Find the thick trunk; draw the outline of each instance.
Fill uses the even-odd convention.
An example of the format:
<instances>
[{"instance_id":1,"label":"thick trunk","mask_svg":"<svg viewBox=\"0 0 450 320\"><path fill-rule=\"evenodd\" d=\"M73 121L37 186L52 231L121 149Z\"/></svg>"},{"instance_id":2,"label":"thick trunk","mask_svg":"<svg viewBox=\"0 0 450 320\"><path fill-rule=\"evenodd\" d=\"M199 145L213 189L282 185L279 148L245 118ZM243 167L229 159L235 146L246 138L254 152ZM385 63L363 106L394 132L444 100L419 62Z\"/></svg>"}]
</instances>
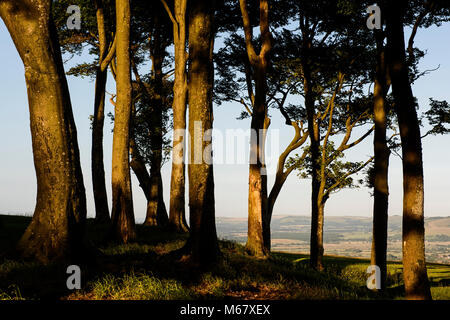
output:
<instances>
[{"instance_id":1,"label":"thick trunk","mask_svg":"<svg viewBox=\"0 0 450 320\"><path fill-rule=\"evenodd\" d=\"M212 98L214 77L212 57L214 38L213 18L214 14L214 2L196 0L191 5L189 24L189 109L190 159L188 167L189 183L190 231L189 244L193 261L201 263L208 263L216 260L219 252L215 222L215 210L214 187L211 141L205 136L205 132L213 128L213 113Z\"/></svg>"},{"instance_id":2,"label":"thick trunk","mask_svg":"<svg viewBox=\"0 0 450 320\"><path fill-rule=\"evenodd\" d=\"M186 105L187 84L186 75L186 26L185 21L187 0L175 0L175 15L177 22L174 26L175 64L174 96L173 107L173 126L174 124L172 167L171 178L169 224L170 228L179 232L188 232L188 228L185 216L185 155Z\"/></svg>"},{"instance_id":3,"label":"thick trunk","mask_svg":"<svg viewBox=\"0 0 450 320\"><path fill-rule=\"evenodd\" d=\"M18 249L24 257L34 258L45 263L55 260L67 259L72 261L81 259L84 254L83 238L86 215L86 205L85 192L80 164L76 130L72 112L72 108L59 45L55 28L51 20L51 1L24 1L0 1L0 15L8 29L25 67L25 75L28 96L33 153L37 182L37 202L32 220L18 244Z\"/></svg>"},{"instance_id":4,"label":"thick trunk","mask_svg":"<svg viewBox=\"0 0 450 320\"><path fill-rule=\"evenodd\" d=\"M374 89L374 121L375 125L374 142L374 193L373 216L373 232L371 258L371 264L379 266L381 273L381 290L386 290L387 263L387 242L388 220L388 201L389 197L388 178L388 171L390 151L387 145L386 134L387 125L386 112L386 95L387 91L386 78L386 69L384 57L384 51L382 41L378 41L378 61Z\"/></svg>"},{"instance_id":5,"label":"thick trunk","mask_svg":"<svg viewBox=\"0 0 450 320\"><path fill-rule=\"evenodd\" d=\"M406 1L402 1L390 6L387 16L387 31L389 66L395 104L395 109L397 114L400 132L402 147L403 179L403 228L402 232L403 248L403 269L406 297L410 299L431 299L425 258L424 205L424 185L422 151L420 129L415 106L415 102L408 75L408 69L406 62L403 23L403 17L405 13Z\"/></svg>"},{"instance_id":6,"label":"thick trunk","mask_svg":"<svg viewBox=\"0 0 450 320\"><path fill-rule=\"evenodd\" d=\"M99 66L96 74L95 93L94 112L92 124L92 144L91 155L92 179L96 214L95 215L95 219L100 222L110 221L108 202L105 179L105 175L103 157L103 139L104 119L105 97L105 93L107 78L107 71L102 71Z\"/></svg>"},{"instance_id":7,"label":"thick trunk","mask_svg":"<svg viewBox=\"0 0 450 320\"><path fill-rule=\"evenodd\" d=\"M115 115L113 141L112 170L112 192L113 202L111 218L112 220L112 235L118 241L126 243L135 239L135 225L132 196L129 156L130 124L132 106L131 87L130 44L129 40L130 32L130 4L129 0L116 0L116 25L117 45L116 49L117 63L117 73L116 77L117 89L117 99L115 109Z\"/></svg>"},{"instance_id":8,"label":"thick trunk","mask_svg":"<svg viewBox=\"0 0 450 320\"><path fill-rule=\"evenodd\" d=\"M159 226L163 227L167 225L168 221L168 217L165 205L163 198L163 184L160 170L154 170L156 171L151 171L150 176L149 199L148 198L147 207L146 219L144 224L148 226Z\"/></svg>"}]
</instances>

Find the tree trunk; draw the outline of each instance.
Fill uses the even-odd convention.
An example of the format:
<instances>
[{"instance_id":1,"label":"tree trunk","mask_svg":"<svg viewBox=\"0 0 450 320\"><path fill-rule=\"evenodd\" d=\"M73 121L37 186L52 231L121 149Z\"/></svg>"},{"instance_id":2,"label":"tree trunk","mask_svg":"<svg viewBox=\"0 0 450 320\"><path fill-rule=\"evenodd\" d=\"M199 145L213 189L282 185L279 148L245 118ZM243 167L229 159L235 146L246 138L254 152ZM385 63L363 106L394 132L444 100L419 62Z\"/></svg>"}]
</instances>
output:
<instances>
[{"instance_id":1,"label":"tree trunk","mask_svg":"<svg viewBox=\"0 0 450 320\"><path fill-rule=\"evenodd\" d=\"M135 239L135 225L132 196L129 155L130 131L130 125L132 106L131 71L130 56L130 0L116 0L116 29L117 43L116 47L117 71L116 79L117 87L117 99L115 109L115 115L113 141L112 166L112 190L113 202L111 218L112 218L112 234L115 240L126 243Z\"/></svg>"},{"instance_id":2,"label":"tree trunk","mask_svg":"<svg viewBox=\"0 0 450 320\"><path fill-rule=\"evenodd\" d=\"M37 182L37 202L32 220L18 244L18 249L24 257L34 258L45 263L56 260L79 260L84 254L83 238L86 216L86 200L80 163L76 129L72 112L71 102L55 26L51 18L51 1L0 1L0 15L6 25L24 64L30 114L30 122L34 160Z\"/></svg>"},{"instance_id":3,"label":"tree trunk","mask_svg":"<svg viewBox=\"0 0 450 320\"><path fill-rule=\"evenodd\" d=\"M403 22L407 1L398 1L387 10L387 31L389 66L395 104L395 110L397 114L400 132L402 147L403 179L403 226L402 230L403 250L403 271L406 295L407 299L431 299L425 258L424 205L424 185L422 151L420 128L416 110L416 106L408 75L408 68L406 62Z\"/></svg>"},{"instance_id":4,"label":"tree trunk","mask_svg":"<svg viewBox=\"0 0 450 320\"><path fill-rule=\"evenodd\" d=\"M186 122L186 102L187 88L186 65L187 56L186 51L186 6L187 0L175 0L175 17L177 22L174 26L175 64L174 96L173 105L173 127L174 125L173 142L172 169L171 175L170 198L169 227L179 232L188 232L188 228L185 216L185 148L186 144L185 140Z\"/></svg>"},{"instance_id":5,"label":"tree trunk","mask_svg":"<svg viewBox=\"0 0 450 320\"><path fill-rule=\"evenodd\" d=\"M316 113L314 104L314 100L312 96L310 80L307 78L304 83L305 97L305 104L307 112L308 129L310 138L311 169L312 173L311 187L311 224L310 247L310 266L315 269L322 269L321 254L321 249L323 252L320 242L320 207L319 203L320 183L319 175L320 139L319 125L316 119Z\"/></svg>"},{"instance_id":6,"label":"tree trunk","mask_svg":"<svg viewBox=\"0 0 450 320\"><path fill-rule=\"evenodd\" d=\"M262 257L267 257L270 252L270 217L268 213L267 182L267 175L264 161L266 130L270 124L270 120L267 116L267 106L266 102L267 86L267 82L266 75L269 62L269 57L272 47L272 38L270 30L268 17L269 13L269 5L267 0L260 0L259 5L260 20L261 48L259 54L257 54L253 45L253 27L251 24L246 0L240 0L240 7L243 20L246 48L248 58L253 70L252 71L255 84L255 93L254 102L252 102L252 112L250 146L249 183L248 208L248 237L246 247L247 251L252 255Z\"/></svg>"},{"instance_id":7,"label":"tree trunk","mask_svg":"<svg viewBox=\"0 0 450 320\"><path fill-rule=\"evenodd\" d=\"M96 74L95 93L94 112L92 124L92 146L91 153L92 179L96 214L95 215L95 221L104 222L110 221L108 202L105 180L105 175L103 159L103 138L104 118L105 98L105 94L107 78L107 71L102 71L99 65Z\"/></svg>"},{"instance_id":8,"label":"tree trunk","mask_svg":"<svg viewBox=\"0 0 450 320\"><path fill-rule=\"evenodd\" d=\"M103 157L103 138L104 120L105 98L105 94L107 79L107 70L102 70L102 63L106 57L108 44L105 29L105 25L103 9L103 2L100 0L96 0L97 12L96 11L98 29L99 49L99 61L96 72L95 94L94 103L94 113L92 121L92 137L91 160L91 169L94 198L95 208L95 220L99 222L105 222L110 221L108 202L105 179L105 175Z\"/></svg>"},{"instance_id":9,"label":"tree trunk","mask_svg":"<svg viewBox=\"0 0 450 320\"><path fill-rule=\"evenodd\" d=\"M134 138L130 138L130 154L131 158L130 165L138 180L141 188L145 196L148 202L150 198L150 177L147 170L145 163L142 157L137 148Z\"/></svg>"},{"instance_id":10,"label":"tree trunk","mask_svg":"<svg viewBox=\"0 0 450 320\"><path fill-rule=\"evenodd\" d=\"M315 238L314 239L315 248L314 255L311 251L311 264L314 269L322 271L324 269L323 260L324 251L323 242L323 238L324 216L324 211L325 203L319 203L317 206L317 214L315 218L315 222L317 227L311 235L311 239Z\"/></svg>"},{"instance_id":11,"label":"tree trunk","mask_svg":"<svg viewBox=\"0 0 450 320\"><path fill-rule=\"evenodd\" d=\"M214 71L212 59L214 36L213 20L214 14L214 1L196 0L191 3L191 8L189 22L189 108L190 160L188 165L189 185L190 233L189 244L193 261L200 263L208 263L216 260L219 252L215 222L215 210L214 187L211 141L205 135L213 126L213 111L212 98L214 78Z\"/></svg>"},{"instance_id":12,"label":"tree trunk","mask_svg":"<svg viewBox=\"0 0 450 320\"><path fill-rule=\"evenodd\" d=\"M149 127L152 128L150 135L151 154L150 161L150 186L146 217L144 224L150 226L167 226L168 221L168 217L163 197L163 183L161 175L163 144L163 110L164 106L163 99L163 73L162 66L165 54L165 49L164 45L160 40L161 35L156 30L152 40L151 56L153 73L153 82L154 96L151 100L151 104L152 112L149 120Z\"/></svg>"},{"instance_id":13,"label":"tree trunk","mask_svg":"<svg viewBox=\"0 0 450 320\"><path fill-rule=\"evenodd\" d=\"M377 50L378 52L376 73L374 89L374 121L375 125L374 142L374 193L373 216L373 232L371 258L371 264L379 266L381 273L381 290L386 290L387 264L388 208L389 193L388 182L388 172L390 151L387 145L386 134L387 127L386 110L386 96L387 92L385 54L382 39L377 39Z\"/></svg>"},{"instance_id":14,"label":"tree trunk","mask_svg":"<svg viewBox=\"0 0 450 320\"><path fill-rule=\"evenodd\" d=\"M251 127L252 133L250 143L251 149L250 154L249 177L248 217L248 238L246 246L247 251L252 255L262 257L268 256L270 252L270 221L268 221L267 175L265 171L264 156L265 149L264 148L265 133L261 132L264 130L264 122L266 118L266 87L265 72L261 71L256 79L255 98L255 104L253 109Z\"/></svg>"}]
</instances>

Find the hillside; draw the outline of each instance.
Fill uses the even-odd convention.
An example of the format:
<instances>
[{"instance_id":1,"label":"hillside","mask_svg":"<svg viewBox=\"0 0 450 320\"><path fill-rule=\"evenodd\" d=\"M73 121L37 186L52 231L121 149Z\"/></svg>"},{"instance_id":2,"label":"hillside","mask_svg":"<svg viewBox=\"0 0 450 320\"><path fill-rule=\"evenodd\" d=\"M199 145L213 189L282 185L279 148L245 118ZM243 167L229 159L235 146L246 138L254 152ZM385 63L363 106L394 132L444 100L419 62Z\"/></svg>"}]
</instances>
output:
<instances>
[{"instance_id":1,"label":"hillside","mask_svg":"<svg viewBox=\"0 0 450 320\"><path fill-rule=\"evenodd\" d=\"M338 216L325 217L324 230L324 243L325 253L353 257L369 258L371 249L372 219L367 217ZM310 228L310 216L279 216L275 215L272 219L272 246L274 250L301 253L309 253ZM429 262L450 264L450 217L434 217L425 219L426 237L426 257ZM232 218L218 217L217 222L217 228L220 237L242 243L246 242L247 222L246 218ZM389 220L388 233L388 259L394 261L401 261L401 225L402 221L400 216L390 216Z\"/></svg>"},{"instance_id":2,"label":"hillside","mask_svg":"<svg viewBox=\"0 0 450 320\"><path fill-rule=\"evenodd\" d=\"M260 300L311 299L341 300L376 299L400 299L404 297L401 263L390 262L388 266L389 275L387 292L380 296L366 288L368 260L330 256L324 256L325 271L321 272L309 269L307 255L276 252L267 260L256 259L248 256L241 245L228 241L220 241L222 256L218 263L200 268L175 251L183 246L187 235L176 234L155 228L137 225L138 238L136 242L125 245L117 245L103 242L107 229L88 221L88 237L98 250L93 264L83 265L82 289L69 292L66 286L66 265L54 263L46 266L31 262L21 261L4 254L13 246L31 219L27 217L1 216L2 224L0 231L0 299L116 300L121 299L129 300L218 299L252 299ZM427 264L433 299L450 299L450 265ZM274 219L283 225L288 221L296 222L296 218L284 217L283 220Z\"/></svg>"}]
</instances>

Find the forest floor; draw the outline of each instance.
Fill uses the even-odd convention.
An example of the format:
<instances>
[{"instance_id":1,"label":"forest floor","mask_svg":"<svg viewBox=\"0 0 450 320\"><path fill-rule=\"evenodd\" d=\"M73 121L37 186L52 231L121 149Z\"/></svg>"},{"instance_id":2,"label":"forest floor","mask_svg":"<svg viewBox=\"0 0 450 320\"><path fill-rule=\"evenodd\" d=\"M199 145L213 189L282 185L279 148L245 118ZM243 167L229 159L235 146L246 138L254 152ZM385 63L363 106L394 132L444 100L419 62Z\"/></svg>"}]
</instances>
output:
<instances>
[{"instance_id":1,"label":"forest floor","mask_svg":"<svg viewBox=\"0 0 450 320\"><path fill-rule=\"evenodd\" d=\"M14 216L0 216L0 299L12 300L23 299L92 300L157 300L248 299L265 300L306 299L346 300L373 299L403 299L404 295L401 262L391 262L388 266L388 290L382 296L371 291L366 288L368 260L348 257L328 256L324 258L325 270L321 272L310 269L308 265L308 255L289 253L273 252L270 258L264 260L256 259L247 255L242 245L229 241L220 241L222 256L216 264L201 268L173 254L174 250L181 248L186 240L186 235L170 233L161 229L137 225L137 242L124 245L120 245L103 242L108 228L88 220L88 237L99 253L94 264L82 267L82 289L69 291L66 286L67 274L67 265L56 264L42 265L38 263L8 259L4 253L16 243L30 221L30 217ZM427 264L433 299L450 300L450 265L436 264Z\"/></svg>"}]
</instances>

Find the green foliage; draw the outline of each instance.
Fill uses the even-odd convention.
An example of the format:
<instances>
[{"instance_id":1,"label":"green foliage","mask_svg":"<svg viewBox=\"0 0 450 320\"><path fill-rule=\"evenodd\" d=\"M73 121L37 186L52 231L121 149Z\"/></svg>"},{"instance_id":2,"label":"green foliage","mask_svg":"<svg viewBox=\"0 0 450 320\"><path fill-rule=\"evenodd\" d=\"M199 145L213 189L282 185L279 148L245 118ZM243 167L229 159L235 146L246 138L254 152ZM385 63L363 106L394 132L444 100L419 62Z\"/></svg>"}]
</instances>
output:
<instances>
[{"instance_id":1,"label":"green foliage","mask_svg":"<svg viewBox=\"0 0 450 320\"><path fill-rule=\"evenodd\" d=\"M325 193L330 192L336 192L345 188L357 188L364 182L360 180L355 181L352 175L362 170L365 166L364 162L343 161L345 156L343 152L337 150L333 141L330 141L327 145L325 152L326 164L324 174L326 180L325 183ZM307 152L307 156L303 159L301 155L297 154L289 159L286 164L286 168L294 167L298 175L302 179L306 179L311 177L312 171L311 160L312 162L309 146L302 149ZM320 149L320 154L319 158L323 157L322 156L323 149Z\"/></svg>"},{"instance_id":2,"label":"green foliage","mask_svg":"<svg viewBox=\"0 0 450 320\"><path fill-rule=\"evenodd\" d=\"M428 111L426 111L424 115L428 122L432 127L427 133L427 134L437 135L441 135L450 133L450 128L448 127L450 124L450 104L446 101L440 101L430 98L430 107Z\"/></svg>"}]
</instances>

